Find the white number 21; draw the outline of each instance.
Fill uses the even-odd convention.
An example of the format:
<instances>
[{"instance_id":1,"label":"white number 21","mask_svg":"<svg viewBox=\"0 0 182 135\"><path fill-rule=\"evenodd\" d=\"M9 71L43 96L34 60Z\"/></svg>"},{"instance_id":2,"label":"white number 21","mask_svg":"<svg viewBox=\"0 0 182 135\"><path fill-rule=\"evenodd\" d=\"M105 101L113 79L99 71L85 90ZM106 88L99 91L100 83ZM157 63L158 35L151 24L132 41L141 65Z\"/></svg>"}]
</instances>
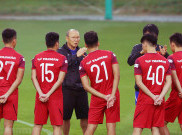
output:
<instances>
[{"instance_id":1,"label":"white number 21","mask_svg":"<svg viewBox=\"0 0 182 135\"><path fill-rule=\"evenodd\" d=\"M97 69L97 73L95 82L98 83L100 83L104 80L102 79L99 80L100 72L100 67L96 64L95 64L91 66L91 72L95 71L94 70L95 67ZM103 65L104 69L106 80L108 80L108 75L107 68L104 60L101 64L102 67Z\"/></svg>"}]
</instances>

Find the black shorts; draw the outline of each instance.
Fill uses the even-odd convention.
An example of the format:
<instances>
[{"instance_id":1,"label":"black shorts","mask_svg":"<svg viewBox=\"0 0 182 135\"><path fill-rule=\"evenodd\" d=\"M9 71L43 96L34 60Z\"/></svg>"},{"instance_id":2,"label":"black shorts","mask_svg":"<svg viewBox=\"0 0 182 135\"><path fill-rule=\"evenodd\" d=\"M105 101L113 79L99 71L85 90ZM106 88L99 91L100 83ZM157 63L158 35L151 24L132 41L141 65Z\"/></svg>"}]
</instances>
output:
<instances>
[{"instance_id":1,"label":"black shorts","mask_svg":"<svg viewBox=\"0 0 182 135\"><path fill-rule=\"evenodd\" d=\"M82 91L71 90L67 88L63 88L63 120L67 120L71 119L74 108L75 110L75 111L77 119L88 119L88 109L89 111L88 102L88 98L87 91L86 93L83 89Z\"/></svg>"}]
</instances>

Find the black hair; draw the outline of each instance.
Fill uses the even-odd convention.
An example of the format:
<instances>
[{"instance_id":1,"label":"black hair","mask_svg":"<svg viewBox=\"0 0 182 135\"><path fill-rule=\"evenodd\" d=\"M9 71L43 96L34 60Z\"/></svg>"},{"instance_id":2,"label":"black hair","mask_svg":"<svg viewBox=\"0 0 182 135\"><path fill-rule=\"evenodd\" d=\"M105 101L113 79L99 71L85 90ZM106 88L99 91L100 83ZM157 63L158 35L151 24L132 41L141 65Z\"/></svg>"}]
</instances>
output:
<instances>
[{"instance_id":1,"label":"black hair","mask_svg":"<svg viewBox=\"0 0 182 135\"><path fill-rule=\"evenodd\" d=\"M182 47L182 34L180 33L173 33L175 34L171 35L169 39L170 39L170 42L174 42L177 47Z\"/></svg>"},{"instance_id":2,"label":"black hair","mask_svg":"<svg viewBox=\"0 0 182 135\"><path fill-rule=\"evenodd\" d=\"M47 33L45 38L47 47L50 48L54 47L57 41L58 43L59 41L59 34L55 32L50 32L48 33Z\"/></svg>"},{"instance_id":3,"label":"black hair","mask_svg":"<svg viewBox=\"0 0 182 135\"><path fill-rule=\"evenodd\" d=\"M156 46L157 44L157 37L153 36L155 35L150 34L146 34L142 36L144 37L141 38L141 43L143 43L145 41L149 42L152 46Z\"/></svg>"},{"instance_id":4,"label":"black hair","mask_svg":"<svg viewBox=\"0 0 182 135\"><path fill-rule=\"evenodd\" d=\"M15 40L17 33L16 35L16 31L13 29L8 28L6 29L2 32L2 38L4 43L6 44L7 43L11 43L14 38Z\"/></svg>"},{"instance_id":5,"label":"black hair","mask_svg":"<svg viewBox=\"0 0 182 135\"><path fill-rule=\"evenodd\" d=\"M154 24L147 24L143 29L143 35L147 33L145 32L149 32L149 33L154 35L157 36L158 36L159 32L158 27Z\"/></svg>"},{"instance_id":6,"label":"black hair","mask_svg":"<svg viewBox=\"0 0 182 135\"><path fill-rule=\"evenodd\" d=\"M88 31L90 32L86 32L84 35L84 38L85 42L89 49L90 48L97 46L98 41L98 37L97 33L93 31Z\"/></svg>"}]
</instances>

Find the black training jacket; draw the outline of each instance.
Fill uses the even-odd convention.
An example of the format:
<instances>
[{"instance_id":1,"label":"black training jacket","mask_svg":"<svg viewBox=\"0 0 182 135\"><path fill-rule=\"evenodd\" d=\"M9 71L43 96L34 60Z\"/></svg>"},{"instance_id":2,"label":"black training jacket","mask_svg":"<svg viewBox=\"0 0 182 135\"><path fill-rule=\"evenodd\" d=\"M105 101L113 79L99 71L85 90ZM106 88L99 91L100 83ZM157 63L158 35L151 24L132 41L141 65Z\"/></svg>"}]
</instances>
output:
<instances>
[{"instance_id":1,"label":"black training jacket","mask_svg":"<svg viewBox=\"0 0 182 135\"><path fill-rule=\"evenodd\" d=\"M64 80L62 87L63 87L63 90L69 89L79 91L83 91L83 87L81 81L79 71L79 67L81 60L82 62L83 56L79 57L75 56L77 55L72 55L72 54L67 45L67 43L66 43L60 48L59 48L57 52L65 56L66 56L66 57L68 61L68 68L67 73ZM79 50L79 47L77 47L77 50Z\"/></svg>"},{"instance_id":2,"label":"black training jacket","mask_svg":"<svg viewBox=\"0 0 182 135\"><path fill-rule=\"evenodd\" d=\"M135 64L135 61L138 57L143 56L139 53L142 51L142 44L138 44L134 46L130 55L128 58L127 63L131 66ZM156 51L160 51L159 45L160 46L163 48L163 46L157 44L156 49ZM135 90L138 91L139 89L137 85L135 83ZM167 58L169 55L167 52L164 57Z\"/></svg>"}]
</instances>

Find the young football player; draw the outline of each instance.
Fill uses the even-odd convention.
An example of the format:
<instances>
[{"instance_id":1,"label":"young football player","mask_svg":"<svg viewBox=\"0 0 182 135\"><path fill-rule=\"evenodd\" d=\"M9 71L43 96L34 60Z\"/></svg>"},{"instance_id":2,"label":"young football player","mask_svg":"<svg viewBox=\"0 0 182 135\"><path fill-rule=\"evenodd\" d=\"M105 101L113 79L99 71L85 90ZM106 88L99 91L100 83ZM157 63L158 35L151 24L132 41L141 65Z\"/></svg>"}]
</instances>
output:
<instances>
[{"instance_id":1,"label":"young football player","mask_svg":"<svg viewBox=\"0 0 182 135\"><path fill-rule=\"evenodd\" d=\"M8 29L10 28L6 29L2 32L2 37L5 47L0 50L0 119L4 117L4 135L13 135L13 125L15 120L17 120L18 106L18 87L21 83L24 75L25 61L23 56L15 51L14 48L16 47L17 39L16 41L17 36L16 31L13 29Z\"/></svg>"},{"instance_id":2,"label":"young football player","mask_svg":"<svg viewBox=\"0 0 182 135\"><path fill-rule=\"evenodd\" d=\"M180 125L181 131L182 129L182 91L182 53L182 34L180 33L174 33L170 38L170 46L173 53L173 54L168 57L168 61L169 61L171 67L172 81L172 90L170 94L170 96L166 102L165 109L165 125L163 129L162 135L170 135L169 131L167 127L168 122L169 122L173 123L178 116L178 121Z\"/></svg>"},{"instance_id":3,"label":"young football player","mask_svg":"<svg viewBox=\"0 0 182 135\"><path fill-rule=\"evenodd\" d=\"M50 118L51 124L53 127L53 134L56 135L61 135L63 122L63 104L62 87L62 83L64 79L67 69L68 64L67 63L66 57L56 52L59 47L59 35L54 32L50 32L46 34L46 39L45 37L46 42L47 50L40 53L36 55L34 59L32 61L32 80L35 87L37 91L36 95L35 108L34 115L35 113L34 125L35 123L33 130L32 135L40 135L41 131L43 125L47 123L48 115Z\"/></svg>"},{"instance_id":4,"label":"young football player","mask_svg":"<svg viewBox=\"0 0 182 135\"><path fill-rule=\"evenodd\" d=\"M114 54L110 51L100 50L98 49L99 45L97 33L93 31L91 31L84 34L85 45L88 50L89 54L82 61L80 65L80 74L82 83L84 87L88 92L92 94L89 111L88 120L88 126L85 135L93 135L98 125L103 123L103 118L105 113L106 117L106 123L107 131L108 135L115 135L116 133L115 129L116 127L116 122L120 122L120 99L118 87L119 82L120 78L119 65L116 58L115 54ZM91 85L91 87L89 83L89 79L90 79Z\"/></svg>"},{"instance_id":5,"label":"young football player","mask_svg":"<svg viewBox=\"0 0 182 135\"><path fill-rule=\"evenodd\" d=\"M164 97L167 92L168 91L171 84L171 73L169 63L166 58L157 53L156 50L157 38L154 36L149 34L145 34L141 39L142 46L145 53L144 55L140 57L135 61L134 70L135 77L136 83L139 86L140 90L138 101L135 111L133 123L134 131L133 130L133 135L141 135L143 128L149 128L152 130L152 134L155 135L160 135L159 131L159 127L163 127L164 125L164 116L165 112L164 103Z\"/></svg>"}]
</instances>

